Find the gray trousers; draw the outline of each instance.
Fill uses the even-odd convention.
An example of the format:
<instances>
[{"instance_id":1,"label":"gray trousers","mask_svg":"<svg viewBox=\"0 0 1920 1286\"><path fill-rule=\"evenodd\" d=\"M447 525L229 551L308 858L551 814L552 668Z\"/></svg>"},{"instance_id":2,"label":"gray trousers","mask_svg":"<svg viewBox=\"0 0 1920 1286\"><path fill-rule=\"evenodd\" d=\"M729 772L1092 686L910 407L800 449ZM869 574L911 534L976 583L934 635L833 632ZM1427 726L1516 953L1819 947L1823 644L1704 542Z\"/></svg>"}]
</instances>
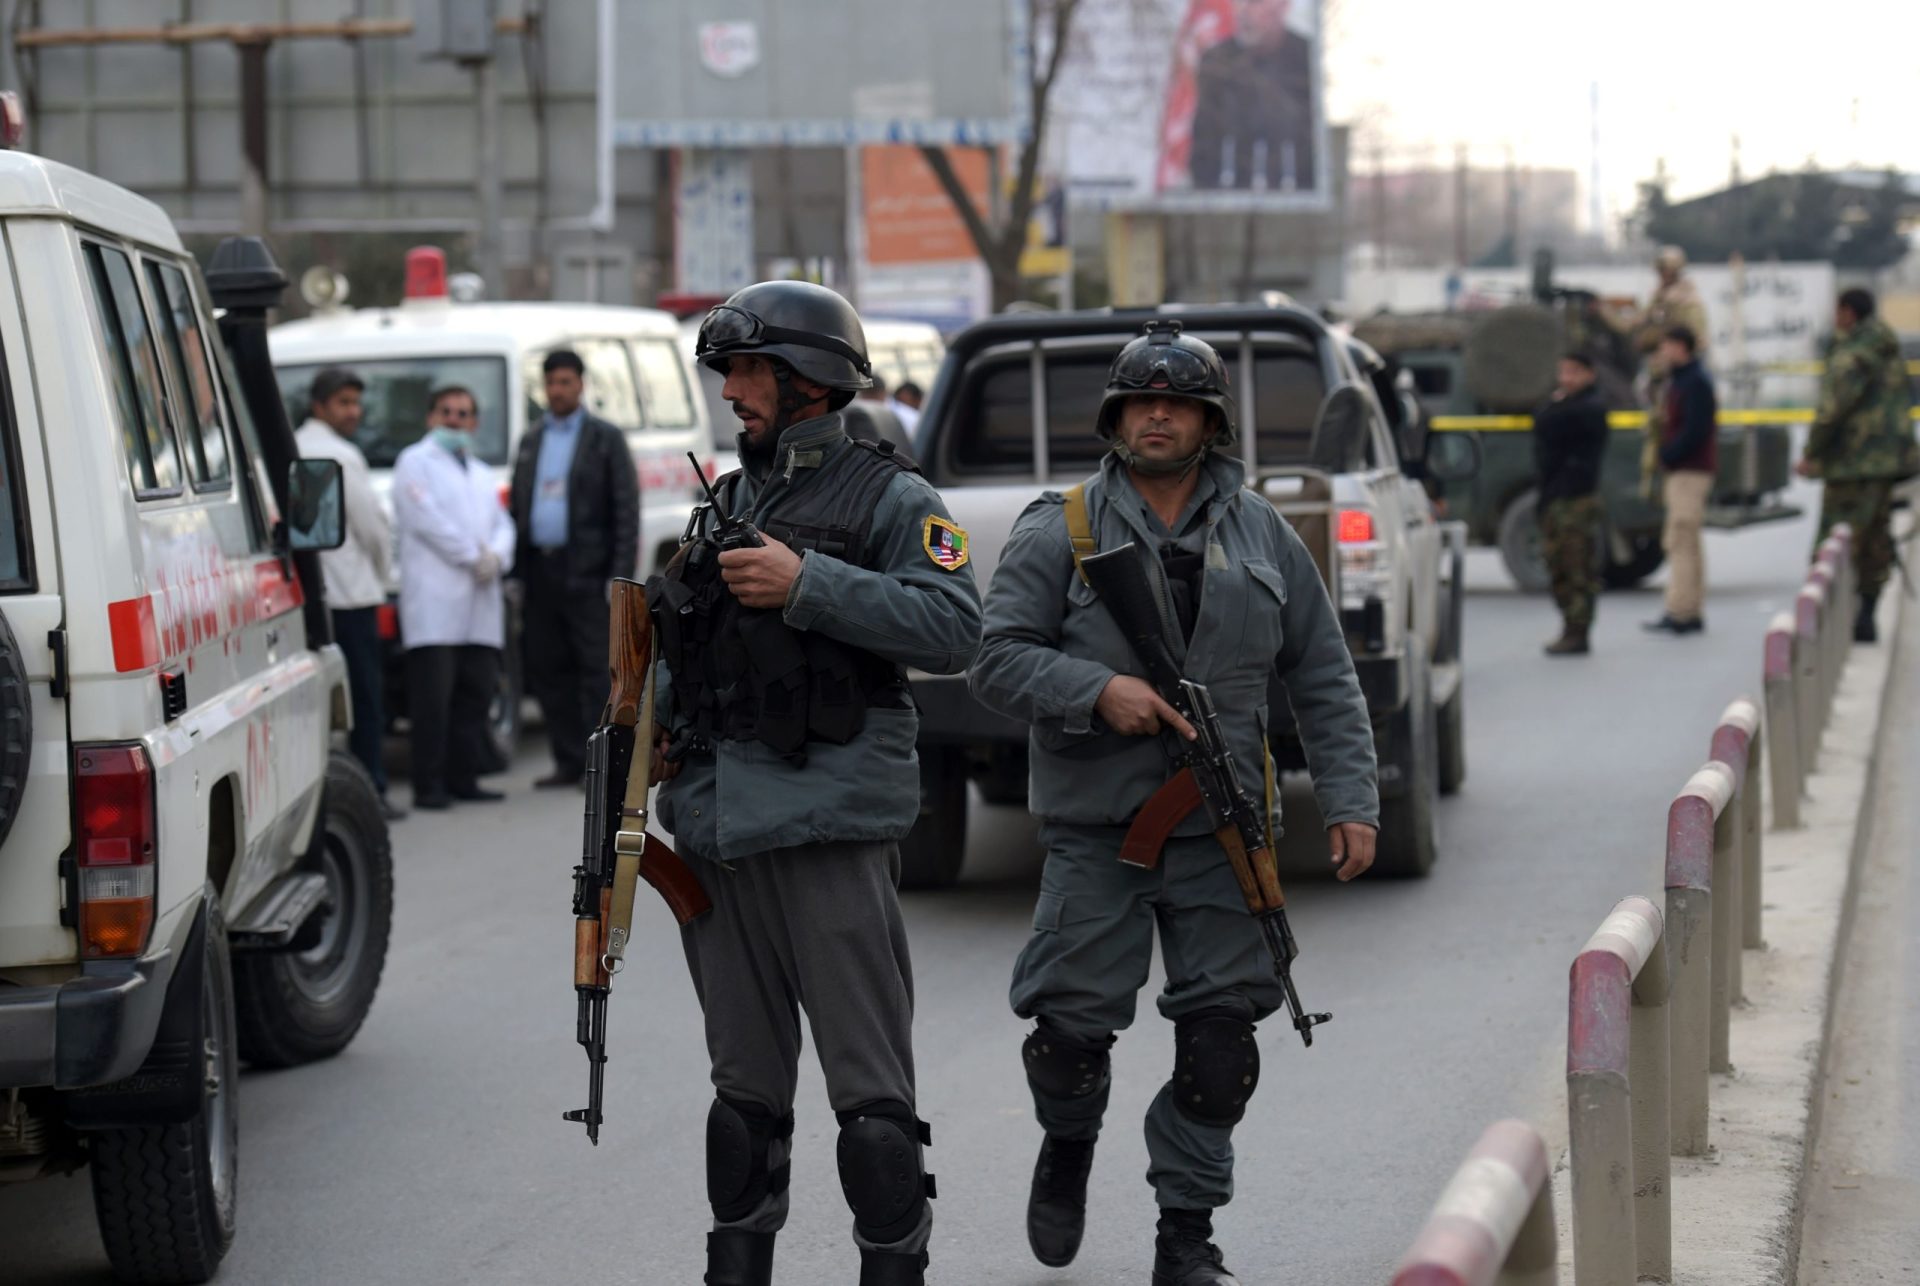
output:
<instances>
[{"instance_id":1,"label":"gray trousers","mask_svg":"<svg viewBox=\"0 0 1920 1286\"><path fill-rule=\"evenodd\" d=\"M885 1100L916 1106L911 1038L913 987L907 940L896 892L899 855L893 842L829 842L777 850L725 863L687 859L714 904L712 911L682 928L683 944L694 988L703 1010L713 1085L719 1095L757 1105L780 1117L792 1111L803 1039L800 1017L804 1008L818 1051L832 1109L842 1113ZM789 1199L784 1191L770 1196L743 1219L714 1226L773 1233L785 1225ZM917 1254L926 1247L932 1225L929 1213L905 1239L880 1245L853 1233L861 1248ZM774 1168L788 1159L786 1143L775 1142L768 1161Z\"/></svg>"},{"instance_id":2,"label":"gray trousers","mask_svg":"<svg viewBox=\"0 0 1920 1286\"><path fill-rule=\"evenodd\" d=\"M1158 928L1167 979L1157 1004L1169 1021L1209 1011L1257 1022L1280 1008L1284 998L1269 957L1220 846L1211 836L1170 840L1155 871L1142 870L1117 859L1124 828L1047 824L1040 833L1047 852L1030 940L1016 962L1010 995L1013 1010L1082 1042L1097 1043L1132 1024L1138 992L1148 980L1154 931ZM1148 1109L1144 1127L1150 1162L1147 1179L1162 1207L1211 1210L1232 1199L1232 1127L1201 1123L1181 1113L1164 1085ZM1057 1099L1033 1089L1036 1117L1047 1133L1079 1139L1097 1138L1107 1102L1104 1091L1078 1099Z\"/></svg>"}]
</instances>

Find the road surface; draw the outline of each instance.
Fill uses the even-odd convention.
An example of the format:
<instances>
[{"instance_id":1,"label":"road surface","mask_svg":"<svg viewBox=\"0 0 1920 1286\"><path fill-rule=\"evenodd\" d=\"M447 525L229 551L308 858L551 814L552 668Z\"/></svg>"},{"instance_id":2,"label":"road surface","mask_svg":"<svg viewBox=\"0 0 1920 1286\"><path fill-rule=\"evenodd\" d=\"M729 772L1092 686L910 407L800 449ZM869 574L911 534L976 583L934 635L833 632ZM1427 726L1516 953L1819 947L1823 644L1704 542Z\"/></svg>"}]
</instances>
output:
<instances>
[{"instance_id":1,"label":"road surface","mask_svg":"<svg viewBox=\"0 0 1920 1286\"><path fill-rule=\"evenodd\" d=\"M1293 880L1290 891L1302 954L1296 976L1307 1005L1337 1014L1309 1052L1281 1022L1263 1028L1263 1083L1238 1139L1240 1196L1216 1221L1228 1262L1246 1282L1381 1283L1472 1139L1499 1115L1540 1116L1562 1055L1566 971L1576 949L1619 896L1658 890L1666 803L1705 756L1710 728L1730 698L1757 688L1763 627L1797 587L1812 532L1807 521L1708 538L1708 634L1679 640L1640 631L1659 606L1652 589L1603 599L1591 658L1549 661L1538 649L1556 630L1548 604L1512 593L1490 551L1471 558L1466 665L1470 773L1463 794L1442 804L1443 860L1426 882ZM366 1027L348 1052L326 1065L243 1077L240 1234L220 1281L280 1286L393 1283L697 1283L707 1222L701 1151L709 1094L698 1016L669 916L648 902L612 1006L606 1125L598 1151L560 1113L582 1104L587 1068L574 1036L569 875L579 840L579 797L528 789L544 766L534 737L507 782L512 802L408 819L397 827L397 927L382 989ZM1149 1006L1116 1046L1112 1111L1095 1165L1089 1237L1076 1265L1048 1271L1030 1259L1023 1233L1024 1196L1037 1141L1017 1052L1024 1028L1005 1007L1008 969L1025 936L1039 867L1032 823L1022 812L976 804L967 870L958 889L905 898L916 968L922 1113L931 1120L939 1185L931 1280L943 1283L1105 1283L1146 1277L1154 1216L1138 1120L1169 1068L1171 1032ZM835 1124L809 1056L797 1105L792 1218L779 1246L777 1281L840 1284L857 1275L832 1157ZM84 1174L0 1192L8 1282L77 1286L107 1282ZM1288 789L1290 865L1318 868L1311 804L1296 782Z\"/></svg>"}]
</instances>

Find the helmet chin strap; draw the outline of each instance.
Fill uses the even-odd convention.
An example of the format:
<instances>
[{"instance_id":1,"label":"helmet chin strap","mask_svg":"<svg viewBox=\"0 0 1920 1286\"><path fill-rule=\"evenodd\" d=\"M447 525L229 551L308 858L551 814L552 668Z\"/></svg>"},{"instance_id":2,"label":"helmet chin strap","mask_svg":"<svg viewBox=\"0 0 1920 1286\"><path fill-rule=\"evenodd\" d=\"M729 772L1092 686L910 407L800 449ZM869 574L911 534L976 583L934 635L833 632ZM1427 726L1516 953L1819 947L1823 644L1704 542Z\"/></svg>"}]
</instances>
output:
<instances>
[{"instance_id":1,"label":"helmet chin strap","mask_svg":"<svg viewBox=\"0 0 1920 1286\"><path fill-rule=\"evenodd\" d=\"M1132 470L1152 477L1183 477L1199 467L1213 450L1218 437L1217 428L1201 445L1197 451L1186 457L1174 460L1150 459L1138 456L1117 433L1110 440L1110 450Z\"/></svg>"},{"instance_id":2,"label":"helmet chin strap","mask_svg":"<svg viewBox=\"0 0 1920 1286\"><path fill-rule=\"evenodd\" d=\"M794 385L792 370L780 362L774 362L774 375L778 386L777 411L772 427L775 439L798 420L799 413L819 400L803 393Z\"/></svg>"}]
</instances>

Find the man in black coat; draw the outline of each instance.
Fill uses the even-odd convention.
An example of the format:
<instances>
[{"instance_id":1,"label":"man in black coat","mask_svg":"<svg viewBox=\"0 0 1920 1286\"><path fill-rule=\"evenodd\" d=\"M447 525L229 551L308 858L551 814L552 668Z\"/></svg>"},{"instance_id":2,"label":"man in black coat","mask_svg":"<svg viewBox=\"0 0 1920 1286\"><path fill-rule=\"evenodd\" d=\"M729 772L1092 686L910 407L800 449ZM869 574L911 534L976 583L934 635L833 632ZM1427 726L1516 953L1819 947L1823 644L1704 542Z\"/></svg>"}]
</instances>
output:
<instances>
[{"instance_id":1,"label":"man in black coat","mask_svg":"<svg viewBox=\"0 0 1920 1286\"><path fill-rule=\"evenodd\" d=\"M1554 598L1563 618L1562 636L1544 649L1551 656L1585 655L1590 651L1589 635L1599 584L1595 540L1604 519L1599 485L1609 434L1606 406L1596 385L1593 361L1583 353L1571 352L1560 358L1557 391L1534 415L1534 429L1539 505L1539 525Z\"/></svg>"},{"instance_id":2,"label":"man in black coat","mask_svg":"<svg viewBox=\"0 0 1920 1286\"><path fill-rule=\"evenodd\" d=\"M543 712L555 762L554 772L534 783L541 788L571 787L583 780L587 739L607 698L609 638L608 588L611 578L636 576L640 507L635 466L622 430L588 413L582 404L585 365L576 353L563 349L550 353L542 364L548 413L520 442L511 484L510 507L517 534L514 579L523 585L523 669Z\"/></svg>"},{"instance_id":3,"label":"man in black coat","mask_svg":"<svg viewBox=\"0 0 1920 1286\"><path fill-rule=\"evenodd\" d=\"M1193 187L1200 190L1239 189L1306 191L1316 187L1311 43L1287 29L1289 0L1236 0L1236 34L1208 49L1197 68L1197 100L1193 122L1189 168Z\"/></svg>"}]
</instances>

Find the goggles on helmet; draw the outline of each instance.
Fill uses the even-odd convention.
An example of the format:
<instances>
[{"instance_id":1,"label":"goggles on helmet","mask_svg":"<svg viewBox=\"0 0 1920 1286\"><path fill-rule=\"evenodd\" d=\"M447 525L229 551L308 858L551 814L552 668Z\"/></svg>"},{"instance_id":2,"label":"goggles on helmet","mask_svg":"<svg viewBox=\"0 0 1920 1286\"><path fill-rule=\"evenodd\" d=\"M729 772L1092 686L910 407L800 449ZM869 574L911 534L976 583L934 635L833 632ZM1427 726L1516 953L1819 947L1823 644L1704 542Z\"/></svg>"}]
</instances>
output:
<instances>
[{"instance_id":1,"label":"goggles on helmet","mask_svg":"<svg viewBox=\"0 0 1920 1286\"><path fill-rule=\"evenodd\" d=\"M1146 342L1128 346L1119 356L1111 372L1111 383L1129 388L1145 390L1164 388L1179 392L1212 391L1219 377L1203 355L1181 344L1177 327L1157 328L1148 331Z\"/></svg>"},{"instance_id":2,"label":"goggles on helmet","mask_svg":"<svg viewBox=\"0 0 1920 1286\"><path fill-rule=\"evenodd\" d=\"M700 357L732 350L755 348L770 344L785 344L814 348L840 356L851 362L862 376L871 376L871 362L851 346L833 337L769 325L760 317L743 309L728 305L720 305L711 310L701 324L696 340L695 356Z\"/></svg>"}]
</instances>

